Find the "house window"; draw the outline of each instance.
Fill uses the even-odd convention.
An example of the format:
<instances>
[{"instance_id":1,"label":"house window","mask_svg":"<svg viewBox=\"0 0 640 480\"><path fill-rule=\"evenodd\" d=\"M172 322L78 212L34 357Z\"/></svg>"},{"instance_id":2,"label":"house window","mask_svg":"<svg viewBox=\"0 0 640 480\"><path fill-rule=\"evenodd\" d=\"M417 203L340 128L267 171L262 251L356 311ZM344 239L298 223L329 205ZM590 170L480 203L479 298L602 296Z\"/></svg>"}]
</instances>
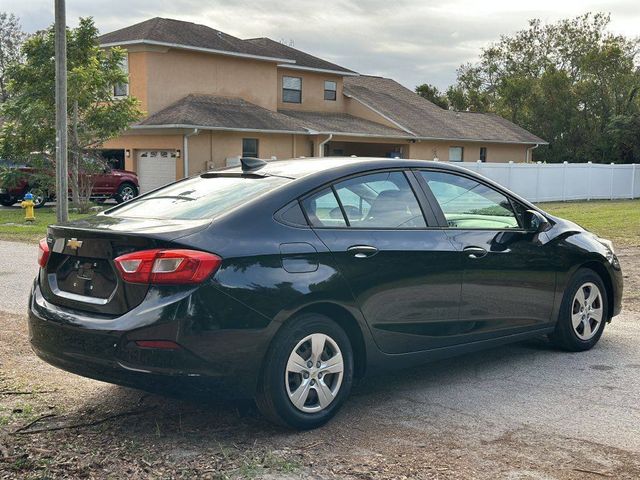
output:
<instances>
[{"instance_id":1,"label":"house window","mask_svg":"<svg viewBox=\"0 0 640 480\"><path fill-rule=\"evenodd\" d=\"M259 145L258 139L252 138L244 138L242 141L242 157L247 157L258 158L258 143Z\"/></svg>"},{"instance_id":2,"label":"house window","mask_svg":"<svg viewBox=\"0 0 640 480\"><path fill-rule=\"evenodd\" d=\"M302 79L298 77L283 76L282 80L283 84L282 101L288 103L301 103L302 99Z\"/></svg>"},{"instance_id":3,"label":"house window","mask_svg":"<svg viewBox=\"0 0 640 480\"><path fill-rule=\"evenodd\" d=\"M129 92L129 87L128 83L118 83L120 84L115 84L113 89L113 93L115 97L123 97L128 96ZM128 76L128 55L125 55L120 64L121 70Z\"/></svg>"},{"instance_id":4,"label":"house window","mask_svg":"<svg viewBox=\"0 0 640 480\"><path fill-rule=\"evenodd\" d=\"M449 161L462 162L463 160L463 147L450 147L449 150Z\"/></svg>"},{"instance_id":5,"label":"house window","mask_svg":"<svg viewBox=\"0 0 640 480\"><path fill-rule=\"evenodd\" d=\"M487 148L485 147L480 147L480 158L479 158L481 162L486 162L487 158Z\"/></svg>"},{"instance_id":6,"label":"house window","mask_svg":"<svg viewBox=\"0 0 640 480\"><path fill-rule=\"evenodd\" d=\"M324 99L330 101L335 101L337 97L337 83L334 81L325 81L324 84Z\"/></svg>"}]
</instances>

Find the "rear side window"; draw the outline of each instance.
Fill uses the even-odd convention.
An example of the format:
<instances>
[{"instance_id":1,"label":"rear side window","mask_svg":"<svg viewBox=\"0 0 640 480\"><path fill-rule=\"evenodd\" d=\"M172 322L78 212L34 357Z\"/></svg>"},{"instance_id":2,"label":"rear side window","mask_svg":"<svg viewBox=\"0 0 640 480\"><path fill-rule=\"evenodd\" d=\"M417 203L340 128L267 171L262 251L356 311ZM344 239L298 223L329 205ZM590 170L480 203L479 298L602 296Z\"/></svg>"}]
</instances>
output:
<instances>
[{"instance_id":1,"label":"rear side window","mask_svg":"<svg viewBox=\"0 0 640 480\"><path fill-rule=\"evenodd\" d=\"M232 209L237 207L289 182L288 178L268 176L242 177L238 176L220 177L205 176L193 178L166 186L150 194L141 197L114 209L109 215L116 217L192 220L213 218Z\"/></svg>"},{"instance_id":2,"label":"rear side window","mask_svg":"<svg viewBox=\"0 0 640 480\"><path fill-rule=\"evenodd\" d=\"M447 173L424 171L420 172L436 199L450 228L475 229L519 229L519 223L511 203L507 197L499 192L487 186L469 178Z\"/></svg>"},{"instance_id":3,"label":"rear side window","mask_svg":"<svg viewBox=\"0 0 640 480\"><path fill-rule=\"evenodd\" d=\"M303 206L312 225L322 227L344 227L366 229L400 229L425 228L426 224L418 202L403 172L393 171L360 176L343 181L308 198L303 202Z\"/></svg>"},{"instance_id":4,"label":"rear side window","mask_svg":"<svg viewBox=\"0 0 640 480\"><path fill-rule=\"evenodd\" d=\"M306 198L302 203L304 209L311 224L317 227L332 227L337 228L346 227L346 223L336 196L331 188L326 188Z\"/></svg>"}]
</instances>

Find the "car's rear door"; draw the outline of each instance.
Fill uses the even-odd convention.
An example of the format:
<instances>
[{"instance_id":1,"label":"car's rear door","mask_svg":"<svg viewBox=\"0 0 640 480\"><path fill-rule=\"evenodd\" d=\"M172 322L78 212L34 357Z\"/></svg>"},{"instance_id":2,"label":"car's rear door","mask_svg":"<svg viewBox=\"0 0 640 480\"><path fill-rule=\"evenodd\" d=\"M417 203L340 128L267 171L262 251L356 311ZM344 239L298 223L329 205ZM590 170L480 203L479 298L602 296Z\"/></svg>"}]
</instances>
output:
<instances>
[{"instance_id":1,"label":"car's rear door","mask_svg":"<svg viewBox=\"0 0 640 480\"><path fill-rule=\"evenodd\" d=\"M322 188L303 199L302 203L310 222L318 236L332 252L340 269L347 279L353 294L371 328L376 343L384 352L395 353L423 350L450 344L456 332L461 284L461 258L441 228L428 228L436 221L412 173L395 170L372 173L352 177Z\"/></svg>"},{"instance_id":2,"label":"car's rear door","mask_svg":"<svg viewBox=\"0 0 640 480\"><path fill-rule=\"evenodd\" d=\"M464 174L431 170L417 171L417 177L434 206L434 212L446 228L447 234L458 250L463 267L460 320L474 329L478 338L505 335L542 327L551 321L556 278L555 264L551 247L539 238L537 234L524 228L523 221L525 207L495 188Z\"/></svg>"}]
</instances>

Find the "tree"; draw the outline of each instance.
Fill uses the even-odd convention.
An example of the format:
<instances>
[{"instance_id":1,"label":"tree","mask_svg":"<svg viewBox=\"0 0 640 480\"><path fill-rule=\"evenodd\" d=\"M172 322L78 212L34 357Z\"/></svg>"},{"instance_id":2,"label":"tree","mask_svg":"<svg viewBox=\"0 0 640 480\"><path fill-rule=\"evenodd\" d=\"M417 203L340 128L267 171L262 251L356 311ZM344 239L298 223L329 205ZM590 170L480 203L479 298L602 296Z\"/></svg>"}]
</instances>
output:
<instances>
[{"instance_id":1,"label":"tree","mask_svg":"<svg viewBox=\"0 0 640 480\"><path fill-rule=\"evenodd\" d=\"M98 47L98 32L91 18L81 18L78 28L67 30L69 130L69 141L71 188L74 203L88 204L91 189L84 182L91 182L91 173L102 168L94 152L107 140L119 135L141 116L136 98L131 97L117 98L113 96L114 85L127 83L127 74L120 68L127 52L116 47L107 51ZM55 97L54 26L34 35L25 42L22 49L23 61L10 66L8 70L8 83L9 99L2 107L1 113L5 120L0 136L0 154L5 158L37 166L38 170L55 169ZM48 185L43 185L47 178L39 178L40 186L51 191L52 177Z\"/></svg>"},{"instance_id":2,"label":"tree","mask_svg":"<svg viewBox=\"0 0 640 480\"><path fill-rule=\"evenodd\" d=\"M531 20L528 27L483 49L478 62L463 65L458 69L456 84L448 88L446 96L453 109L496 113L518 124L550 142L549 146L537 148L534 153L538 160L553 162L567 161L582 162L640 161L637 155L638 148L631 148L628 143L633 136L625 125L634 125L633 117L640 112L638 93L640 86L640 72L638 66L639 41L608 32L609 16L601 13L593 14L589 13L575 18L562 20L553 24L543 25L540 20ZM616 135L615 143L609 136Z\"/></svg>"},{"instance_id":3,"label":"tree","mask_svg":"<svg viewBox=\"0 0 640 480\"><path fill-rule=\"evenodd\" d=\"M10 65L20 60L20 48L27 35L22 31L18 17L13 14L9 14L6 12L0 12L0 103L4 103L8 99L7 80L7 70Z\"/></svg>"},{"instance_id":4,"label":"tree","mask_svg":"<svg viewBox=\"0 0 640 480\"><path fill-rule=\"evenodd\" d=\"M449 109L449 102L446 95L442 94L437 87L430 84L423 84L416 87L415 92L419 95L444 109Z\"/></svg>"}]
</instances>

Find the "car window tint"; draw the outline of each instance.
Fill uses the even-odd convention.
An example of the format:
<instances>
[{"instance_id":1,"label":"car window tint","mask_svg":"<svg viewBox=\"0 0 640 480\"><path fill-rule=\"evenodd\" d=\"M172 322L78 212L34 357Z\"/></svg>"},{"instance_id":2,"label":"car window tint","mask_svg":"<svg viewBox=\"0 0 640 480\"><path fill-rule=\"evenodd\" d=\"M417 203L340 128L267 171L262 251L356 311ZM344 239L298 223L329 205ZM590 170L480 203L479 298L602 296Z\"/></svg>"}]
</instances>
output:
<instances>
[{"instance_id":1,"label":"car window tint","mask_svg":"<svg viewBox=\"0 0 640 480\"><path fill-rule=\"evenodd\" d=\"M469 178L447 173L426 171L419 172L430 188L442 210L449 226L453 228L474 229L490 229L519 228L519 223L508 198L495 190Z\"/></svg>"},{"instance_id":2,"label":"car window tint","mask_svg":"<svg viewBox=\"0 0 640 480\"><path fill-rule=\"evenodd\" d=\"M338 202L331 188L326 188L305 199L302 203L304 209L311 224L317 227L346 227L346 223Z\"/></svg>"},{"instance_id":3,"label":"car window tint","mask_svg":"<svg viewBox=\"0 0 640 480\"><path fill-rule=\"evenodd\" d=\"M281 177L209 177L192 178L165 186L149 194L137 198L111 210L108 214L115 217L151 218L160 219L180 219L185 220L214 218L256 198L261 195L291 181L290 179Z\"/></svg>"},{"instance_id":4,"label":"car window tint","mask_svg":"<svg viewBox=\"0 0 640 480\"><path fill-rule=\"evenodd\" d=\"M336 184L335 188L352 228L425 228L426 224L418 202L405 176L402 172L395 171L372 174L353 178Z\"/></svg>"}]
</instances>

